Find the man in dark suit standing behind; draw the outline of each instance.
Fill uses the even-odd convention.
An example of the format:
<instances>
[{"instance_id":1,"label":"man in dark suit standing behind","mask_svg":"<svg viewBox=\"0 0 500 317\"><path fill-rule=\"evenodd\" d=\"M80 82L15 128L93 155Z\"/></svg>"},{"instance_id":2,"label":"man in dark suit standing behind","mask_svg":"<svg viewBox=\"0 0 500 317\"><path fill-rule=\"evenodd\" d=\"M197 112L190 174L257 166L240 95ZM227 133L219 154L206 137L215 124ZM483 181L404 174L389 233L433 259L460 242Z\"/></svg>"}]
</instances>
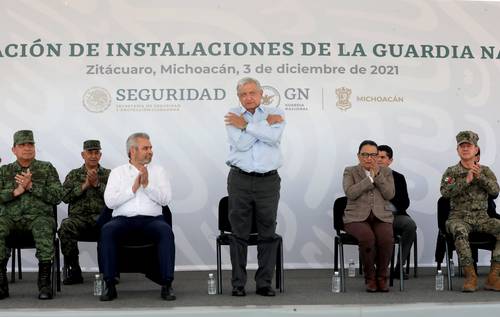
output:
<instances>
[{"instance_id":1,"label":"man in dark suit standing behind","mask_svg":"<svg viewBox=\"0 0 500 317\"><path fill-rule=\"evenodd\" d=\"M393 227L395 234L400 235L402 240L402 250L403 266L410 253L411 247L416 237L416 224L412 218L407 214L406 210L408 209L410 202L408 194L406 181L404 175L392 170L395 188L395 194L394 198L390 200L389 208L393 212L394 216ZM393 151L391 147L387 145L380 145L378 148L378 165L388 167L393 163ZM398 262L394 271L398 272L400 263ZM408 274L404 271L404 279L408 279ZM399 278L399 275L395 274L395 277Z\"/></svg>"}]
</instances>

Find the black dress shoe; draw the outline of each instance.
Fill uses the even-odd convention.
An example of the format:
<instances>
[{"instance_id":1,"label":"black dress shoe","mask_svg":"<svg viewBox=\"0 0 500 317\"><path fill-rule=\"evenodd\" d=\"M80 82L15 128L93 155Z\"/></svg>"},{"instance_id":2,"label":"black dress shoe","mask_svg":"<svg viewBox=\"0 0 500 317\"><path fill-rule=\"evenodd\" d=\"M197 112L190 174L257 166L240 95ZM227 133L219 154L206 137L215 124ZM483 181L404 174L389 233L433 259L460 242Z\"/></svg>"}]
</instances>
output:
<instances>
[{"instance_id":1,"label":"black dress shoe","mask_svg":"<svg viewBox=\"0 0 500 317\"><path fill-rule=\"evenodd\" d=\"M7 285L3 286L0 285L0 300L5 298L9 297L9 292L8 287Z\"/></svg>"},{"instance_id":2,"label":"black dress shoe","mask_svg":"<svg viewBox=\"0 0 500 317\"><path fill-rule=\"evenodd\" d=\"M239 297L246 296L246 293L244 287L233 287L232 294L232 296L237 296Z\"/></svg>"},{"instance_id":3,"label":"black dress shoe","mask_svg":"<svg viewBox=\"0 0 500 317\"><path fill-rule=\"evenodd\" d=\"M82 275L71 275L69 276L63 280L63 284L66 285L82 284L83 283L83 279Z\"/></svg>"},{"instance_id":4,"label":"black dress shoe","mask_svg":"<svg viewBox=\"0 0 500 317\"><path fill-rule=\"evenodd\" d=\"M275 291L270 287L261 287L263 288L259 288L256 290L256 294L263 296L275 296Z\"/></svg>"},{"instance_id":5,"label":"black dress shoe","mask_svg":"<svg viewBox=\"0 0 500 317\"><path fill-rule=\"evenodd\" d=\"M395 271L393 277L395 279L400 279L399 270L397 271ZM408 280L409 279L409 275L405 272L403 272L403 278L404 280Z\"/></svg>"},{"instance_id":6,"label":"black dress shoe","mask_svg":"<svg viewBox=\"0 0 500 317\"><path fill-rule=\"evenodd\" d=\"M105 287L101 296L100 297L100 301L110 301L116 298L117 298L117 293L116 288L114 284L105 282Z\"/></svg>"},{"instance_id":7,"label":"black dress shoe","mask_svg":"<svg viewBox=\"0 0 500 317\"><path fill-rule=\"evenodd\" d=\"M395 279L399 279L400 277L400 272L399 265L394 266L393 277ZM404 280L408 280L409 279L409 275L406 272L405 268L403 266L403 278Z\"/></svg>"},{"instance_id":8,"label":"black dress shoe","mask_svg":"<svg viewBox=\"0 0 500 317\"><path fill-rule=\"evenodd\" d=\"M162 286L161 291L161 296L164 300L171 301L176 300L176 296L175 295L172 287L170 283L166 285L164 285Z\"/></svg>"}]
</instances>

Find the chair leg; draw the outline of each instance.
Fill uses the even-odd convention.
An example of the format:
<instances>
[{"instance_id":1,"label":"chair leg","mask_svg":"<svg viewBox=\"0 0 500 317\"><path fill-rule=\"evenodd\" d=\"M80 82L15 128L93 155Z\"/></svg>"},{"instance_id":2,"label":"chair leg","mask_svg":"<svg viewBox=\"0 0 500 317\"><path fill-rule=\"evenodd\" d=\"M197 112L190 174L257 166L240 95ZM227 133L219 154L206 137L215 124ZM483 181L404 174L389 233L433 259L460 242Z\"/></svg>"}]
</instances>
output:
<instances>
[{"instance_id":1,"label":"chair leg","mask_svg":"<svg viewBox=\"0 0 500 317\"><path fill-rule=\"evenodd\" d=\"M338 242L339 238L336 236L335 235L334 242L334 246L333 244L334 252L334 271L338 271Z\"/></svg>"},{"instance_id":2,"label":"chair leg","mask_svg":"<svg viewBox=\"0 0 500 317\"><path fill-rule=\"evenodd\" d=\"M55 291L57 287L56 275L57 269L57 261L54 257L54 260L51 266L51 288L53 296L54 297L55 297L57 292Z\"/></svg>"},{"instance_id":3,"label":"chair leg","mask_svg":"<svg viewBox=\"0 0 500 317\"><path fill-rule=\"evenodd\" d=\"M413 244L414 256L414 277L416 278L418 274L418 257L417 236L416 236Z\"/></svg>"},{"instance_id":4,"label":"chair leg","mask_svg":"<svg viewBox=\"0 0 500 317\"><path fill-rule=\"evenodd\" d=\"M280 285L281 267L281 262L280 253L281 243L282 242L278 241L276 253L275 276L275 287L276 289L280 289Z\"/></svg>"},{"instance_id":5,"label":"chair leg","mask_svg":"<svg viewBox=\"0 0 500 317\"><path fill-rule=\"evenodd\" d=\"M63 280L67 279L68 277L68 267L65 262L64 265L62 267L62 272Z\"/></svg>"},{"instance_id":6,"label":"chair leg","mask_svg":"<svg viewBox=\"0 0 500 317\"><path fill-rule=\"evenodd\" d=\"M15 283L15 272L16 254L16 248L12 248L11 253L12 251L12 255L11 257L12 261L11 266L11 283Z\"/></svg>"},{"instance_id":7,"label":"chair leg","mask_svg":"<svg viewBox=\"0 0 500 317\"><path fill-rule=\"evenodd\" d=\"M216 242L217 263L217 292L218 294L222 294L222 278L221 259L221 245L219 239L217 239Z\"/></svg>"},{"instance_id":8,"label":"chair leg","mask_svg":"<svg viewBox=\"0 0 500 317\"><path fill-rule=\"evenodd\" d=\"M446 261L447 267L447 275L448 287L448 291L451 291L452 289L452 283L450 265L450 257L448 245L448 241L446 241L445 246Z\"/></svg>"},{"instance_id":9,"label":"chair leg","mask_svg":"<svg viewBox=\"0 0 500 317\"><path fill-rule=\"evenodd\" d=\"M21 260L21 249L19 248L17 249L18 263L18 277L20 281L22 279L22 275Z\"/></svg>"},{"instance_id":10,"label":"chair leg","mask_svg":"<svg viewBox=\"0 0 500 317\"><path fill-rule=\"evenodd\" d=\"M343 245L341 241L339 243L339 248L340 266L340 273L341 291L344 292L346 291L345 280L344 260L344 258Z\"/></svg>"},{"instance_id":11,"label":"chair leg","mask_svg":"<svg viewBox=\"0 0 500 317\"><path fill-rule=\"evenodd\" d=\"M474 268L477 275L477 270L478 254L478 249L477 247L473 247L472 249L471 247L471 251L474 263Z\"/></svg>"},{"instance_id":12,"label":"chair leg","mask_svg":"<svg viewBox=\"0 0 500 317\"><path fill-rule=\"evenodd\" d=\"M399 271L400 277L400 291L403 291L404 289L404 284L403 269L402 260L403 262L402 253L402 247L403 247L401 239L399 239L398 250L399 259L400 267L399 265L400 273Z\"/></svg>"},{"instance_id":13,"label":"chair leg","mask_svg":"<svg viewBox=\"0 0 500 317\"><path fill-rule=\"evenodd\" d=\"M455 263L455 268L454 266L455 274L456 276L460 277L464 277L464 273L462 264L461 263L459 257L457 257L457 263ZM453 260L453 253L450 257L450 264ZM451 267L450 268L451 270Z\"/></svg>"},{"instance_id":14,"label":"chair leg","mask_svg":"<svg viewBox=\"0 0 500 317\"><path fill-rule=\"evenodd\" d=\"M61 276L60 257L60 248L59 239L56 238L55 245L55 253L56 273L56 279L57 291L60 292L61 290Z\"/></svg>"},{"instance_id":15,"label":"chair leg","mask_svg":"<svg viewBox=\"0 0 500 317\"><path fill-rule=\"evenodd\" d=\"M276 283L277 288L279 288L280 293L284 293L284 267L283 246L283 241L284 240L280 239L279 244L277 255L279 262L279 267L277 264L276 271L277 269L276 276ZM278 281L278 275L279 277L279 284ZM278 270L279 268L279 272L278 274Z\"/></svg>"},{"instance_id":16,"label":"chair leg","mask_svg":"<svg viewBox=\"0 0 500 317\"><path fill-rule=\"evenodd\" d=\"M359 245L358 247L358 258L359 268L358 272L359 270L359 275L363 275L363 262L361 257L361 253L359 251Z\"/></svg>"},{"instance_id":17,"label":"chair leg","mask_svg":"<svg viewBox=\"0 0 500 317\"><path fill-rule=\"evenodd\" d=\"M392 252L391 257L390 267L389 274L389 286L391 287L393 286L394 274L394 268L395 250L395 245L393 244Z\"/></svg>"},{"instance_id":18,"label":"chair leg","mask_svg":"<svg viewBox=\"0 0 500 317\"><path fill-rule=\"evenodd\" d=\"M410 262L411 258L410 253L406 259L405 258L406 264L406 266L404 266L404 270L406 274L409 274L410 270Z\"/></svg>"}]
</instances>

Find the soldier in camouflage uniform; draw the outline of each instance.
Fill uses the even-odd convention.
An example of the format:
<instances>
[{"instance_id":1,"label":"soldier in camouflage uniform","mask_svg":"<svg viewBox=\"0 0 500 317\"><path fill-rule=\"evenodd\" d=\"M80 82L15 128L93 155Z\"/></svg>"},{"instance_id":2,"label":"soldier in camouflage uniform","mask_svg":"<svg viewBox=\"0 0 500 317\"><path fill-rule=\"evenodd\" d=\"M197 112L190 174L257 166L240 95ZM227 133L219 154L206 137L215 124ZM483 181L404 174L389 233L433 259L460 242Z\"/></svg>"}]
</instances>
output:
<instances>
[{"instance_id":1,"label":"soldier in camouflage uniform","mask_svg":"<svg viewBox=\"0 0 500 317\"><path fill-rule=\"evenodd\" d=\"M102 156L100 142L97 140L88 140L83 143L83 150L81 154L85 164L81 167L73 170L67 175L63 185L63 195L62 200L68 204L68 217L62 221L59 231L59 235L61 243L61 249L64 256L64 262L67 275L63 282L66 285L83 283L83 279L78 257L79 253L77 242L79 236L85 232L95 236L97 242L99 229L96 222L101 210L105 206L103 197L110 170L102 167L98 164Z\"/></svg>"},{"instance_id":2,"label":"soldier in camouflage uniform","mask_svg":"<svg viewBox=\"0 0 500 317\"><path fill-rule=\"evenodd\" d=\"M59 204L62 196L62 186L56 169L48 162L40 161L35 159L35 148L33 134L31 130L22 130L16 132L13 137L14 141L12 150L17 159L15 162L0 167L0 203L1 207L0 224L0 299L4 298L9 296L6 269L8 258L6 254L6 237L17 231L31 231L35 242L36 256L39 261L38 283L39 293L39 299L51 299L53 295L51 284L51 269L54 252L54 239L56 227L56 220L53 215L53 206Z\"/></svg>"},{"instance_id":3,"label":"soldier in camouflage uniform","mask_svg":"<svg viewBox=\"0 0 500 317\"><path fill-rule=\"evenodd\" d=\"M440 190L443 197L450 199L451 212L446 224L447 231L453 235L460 263L464 267L465 278L463 288L463 292L472 292L478 290L477 277L474 267L468 238L470 232L483 232L491 234L496 237L497 242L492 254L490 271L484 289L500 291L500 220L492 218L487 214L488 204L488 195L495 196L499 194L499 186L496 178L491 169L476 162L475 156L478 150L477 142L479 138L477 134L471 131L462 131L456 136L458 153L461 161L456 165L449 167L445 172L442 178Z\"/></svg>"}]
</instances>

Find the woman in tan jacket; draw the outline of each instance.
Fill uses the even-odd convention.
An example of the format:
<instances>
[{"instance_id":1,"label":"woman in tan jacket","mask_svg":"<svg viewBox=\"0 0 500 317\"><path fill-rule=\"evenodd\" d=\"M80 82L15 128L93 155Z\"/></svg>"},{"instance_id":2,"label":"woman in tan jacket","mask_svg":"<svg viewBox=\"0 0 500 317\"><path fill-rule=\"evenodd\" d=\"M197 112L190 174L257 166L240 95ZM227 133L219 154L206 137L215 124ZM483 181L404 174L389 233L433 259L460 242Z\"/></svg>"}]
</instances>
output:
<instances>
[{"instance_id":1,"label":"woman in tan jacket","mask_svg":"<svg viewBox=\"0 0 500 317\"><path fill-rule=\"evenodd\" d=\"M393 246L393 217L392 212L386 209L388 201L394 197L395 191L394 182L391 170L386 167L379 167L377 163L378 152L376 143L370 140L366 140L361 143L357 154L359 162L357 166L346 167L343 177L343 186L347 199L347 205L343 217L346 232L354 236L359 241L359 248L364 267L366 288L367 292L388 292L387 273Z\"/></svg>"}]
</instances>

